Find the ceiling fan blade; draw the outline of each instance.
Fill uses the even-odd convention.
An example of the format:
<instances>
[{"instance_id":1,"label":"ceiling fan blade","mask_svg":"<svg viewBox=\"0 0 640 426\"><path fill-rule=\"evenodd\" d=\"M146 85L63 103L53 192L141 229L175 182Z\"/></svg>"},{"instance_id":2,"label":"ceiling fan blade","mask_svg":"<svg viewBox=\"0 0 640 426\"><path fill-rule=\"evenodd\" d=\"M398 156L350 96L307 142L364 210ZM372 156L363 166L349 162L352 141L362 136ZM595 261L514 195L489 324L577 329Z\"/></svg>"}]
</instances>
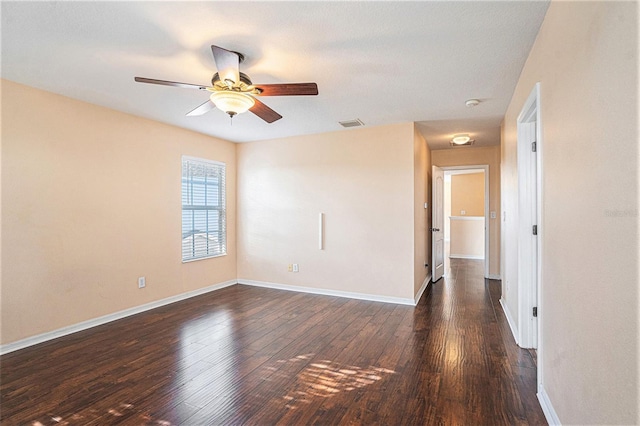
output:
<instances>
[{"instance_id":1,"label":"ceiling fan blade","mask_svg":"<svg viewBox=\"0 0 640 426\"><path fill-rule=\"evenodd\" d=\"M227 50L218 46L212 45L211 47L215 63L218 70L218 74L221 81L231 80L235 83L240 83L239 72L240 55L235 52Z\"/></svg>"},{"instance_id":2,"label":"ceiling fan blade","mask_svg":"<svg viewBox=\"0 0 640 426\"><path fill-rule=\"evenodd\" d=\"M285 83L283 84L270 84L254 85L261 91L260 96L281 96L304 95L318 95L317 83Z\"/></svg>"},{"instance_id":3,"label":"ceiling fan blade","mask_svg":"<svg viewBox=\"0 0 640 426\"><path fill-rule=\"evenodd\" d=\"M162 85L179 87L192 89L205 90L209 87L208 86L198 85L193 84L162 80L152 79L140 77L134 77L135 81L137 82L155 84Z\"/></svg>"},{"instance_id":4,"label":"ceiling fan blade","mask_svg":"<svg viewBox=\"0 0 640 426\"><path fill-rule=\"evenodd\" d=\"M249 110L256 115L268 123L272 123L282 118L282 116L272 109L257 99L255 99L255 104Z\"/></svg>"},{"instance_id":5,"label":"ceiling fan blade","mask_svg":"<svg viewBox=\"0 0 640 426\"><path fill-rule=\"evenodd\" d=\"M210 100L207 100L207 101L197 107L191 111L186 114L186 116L197 116L202 115L216 107L215 106Z\"/></svg>"}]
</instances>

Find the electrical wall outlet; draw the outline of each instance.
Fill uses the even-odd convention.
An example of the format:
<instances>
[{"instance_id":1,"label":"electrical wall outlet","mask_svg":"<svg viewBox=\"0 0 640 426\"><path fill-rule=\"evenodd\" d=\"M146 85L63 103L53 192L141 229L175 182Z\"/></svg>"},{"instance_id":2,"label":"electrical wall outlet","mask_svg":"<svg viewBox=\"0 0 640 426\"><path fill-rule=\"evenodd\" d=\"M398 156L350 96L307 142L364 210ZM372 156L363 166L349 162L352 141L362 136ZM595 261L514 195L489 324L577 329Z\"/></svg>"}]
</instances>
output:
<instances>
[{"instance_id":1,"label":"electrical wall outlet","mask_svg":"<svg viewBox=\"0 0 640 426\"><path fill-rule=\"evenodd\" d=\"M297 264L293 264L293 272L299 272L299 265Z\"/></svg>"},{"instance_id":2,"label":"electrical wall outlet","mask_svg":"<svg viewBox=\"0 0 640 426\"><path fill-rule=\"evenodd\" d=\"M146 278L144 277L139 277L138 280L138 288L142 288L146 287Z\"/></svg>"},{"instance_id":3,"label":"electrical wall outlet","mask_svg":"<svg viewBox=\"0 0 640 426\"><path fill-rule=\"evenodd\" d=\"M466 211L465 210L461 210L461 216L462 216L466 215Z\"/></svg>"}]
</instances>

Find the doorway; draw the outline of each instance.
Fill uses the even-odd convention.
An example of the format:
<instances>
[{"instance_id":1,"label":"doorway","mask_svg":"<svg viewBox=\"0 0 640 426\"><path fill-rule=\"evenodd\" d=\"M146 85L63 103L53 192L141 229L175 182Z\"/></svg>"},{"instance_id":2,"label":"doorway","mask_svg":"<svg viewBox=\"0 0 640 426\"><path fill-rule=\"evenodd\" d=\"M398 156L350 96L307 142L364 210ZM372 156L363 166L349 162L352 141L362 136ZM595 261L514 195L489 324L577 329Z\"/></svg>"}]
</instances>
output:
<instances>
[{"instance_id":1,"label":"doorway","mask_svg":"<svg viewBox=\"0 0 640 426\"><path fill-rule=\"evenodd\" d=\"M518 252L517 259L518 281L518 313L519 345L524 348L539 349L539 333L538 326L540 306L539 299L541 281L540 276L541 241L539 236L542 231L541 226L541 165L540 120L538 104L539 94L539 82L532 91L517 119L517 163L518 185Z\"/></svg>"},{"instance_id":2,"label":"doorway","mask_svg":"<svg viewBox=\"0 0 640 426\"><path fill-rule=\"evenodd\" d=\"M445 170L444 175L444 229L445 251L445 271L449 269L449 258L485 260L486 253L485 248L485 173L483 169L461 169L459 170Z\"/></svg>"},{"instance_id":3,"label":"doorway","mask_svg":"<svg viewBox=\"0 0 640 426\"><path fill-rule=\"evenodd\" d=\"M484 277L489 279L489 265L490 261L489 240L489 165L477 165L455 166L440 167L432 165L433 185L432 192L433 196L432 209L432 251L433 255L432 266L432 280L435 282L440 276L446 265L441 264L438 259L442 259L443 263L448 261L448 257L451 253L445 256L444 232L447 228L448 223L454 212L445 216L445 199L444 179L445 173L449 172L452 176L458 174L462 175L467 174L482 173L484 182L483 186L484 192L482 214L477 214L480 218L484 236L482 243L483 248L482 253L482 257L484 260ZM469 216L466 208L457 208L458 216ZM470 210L469 213L477 213L479 212ZM480 258L480 254L476 254L476 258ZM468 220L466 218L461 221Z\"/></svg>"}]
</instances>

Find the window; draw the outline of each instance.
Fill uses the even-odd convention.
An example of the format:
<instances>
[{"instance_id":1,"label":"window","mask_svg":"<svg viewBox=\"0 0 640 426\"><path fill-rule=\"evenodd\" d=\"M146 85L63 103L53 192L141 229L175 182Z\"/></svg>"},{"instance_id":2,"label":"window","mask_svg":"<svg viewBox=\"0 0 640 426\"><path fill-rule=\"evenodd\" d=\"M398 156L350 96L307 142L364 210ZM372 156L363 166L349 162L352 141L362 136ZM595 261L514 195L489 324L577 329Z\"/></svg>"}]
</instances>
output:
<instances>
[{"instance_id":1,"label":"window","mask_svg":"<svg viewBox=\"0 0 640 426\"><path fill-rule=\"evenodd\" d=\"M182 162L182 262L217 256L226 255L226 221L225 198L225 183L226 165L223 163L183 156Z\"/></svg>"}]
</instances>

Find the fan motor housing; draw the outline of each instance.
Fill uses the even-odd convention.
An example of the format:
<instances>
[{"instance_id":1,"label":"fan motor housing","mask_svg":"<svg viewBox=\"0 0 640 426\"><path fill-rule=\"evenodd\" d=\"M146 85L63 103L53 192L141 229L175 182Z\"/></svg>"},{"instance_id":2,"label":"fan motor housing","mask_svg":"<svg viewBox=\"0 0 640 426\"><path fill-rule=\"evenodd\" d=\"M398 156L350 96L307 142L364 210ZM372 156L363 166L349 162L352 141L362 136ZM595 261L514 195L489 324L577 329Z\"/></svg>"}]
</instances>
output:
<instances>
[{"instance_id":1,"label":"fan motor housing","mask_svg":"<svg viewBox=\"0 0 640 426\"><path fill-rule=\"evenodd\" d=\"M240 81L248 86L252 86L252 82L248 75L245 74L239 71L239 75ZM212 80L212 85L215 86L217 82L220 82L219 72L218 74L217 72L213 75Z\"/></svg>"}]
</instances>

